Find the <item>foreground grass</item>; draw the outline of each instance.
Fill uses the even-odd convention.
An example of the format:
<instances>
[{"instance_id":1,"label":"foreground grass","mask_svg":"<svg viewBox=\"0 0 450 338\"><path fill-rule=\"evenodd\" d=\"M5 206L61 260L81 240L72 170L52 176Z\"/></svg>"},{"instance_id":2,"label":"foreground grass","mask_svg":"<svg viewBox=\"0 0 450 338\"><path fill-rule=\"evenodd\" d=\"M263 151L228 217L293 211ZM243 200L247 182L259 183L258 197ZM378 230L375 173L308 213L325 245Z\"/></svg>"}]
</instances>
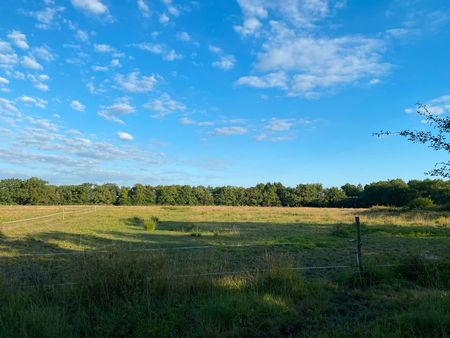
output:
<instances>
[{"instance_id":1,"label":"foreground grass","mask_svg":"<svg viewBox=\"0 0 450 338\"><path fill-rule=\"evenodd\" d=\"M219 207L99 207L94 214L67 213L64 220L52 218L1 229L0 238L0 337L125 337L129 336L268 337L276 336L429 337L450 337L450 303L449 299L450 267L450 240L449 213L395 210L379 208L365 210L345 209ZM366 268L362 277L352 268L345 270L295 270L291 268L336 265L351 266L355 264L355 229L353 223L354 215L360 215L363 223L363 256ZM0 220L6 221L37 216L60 211L60 207L0 207ZM155 228L145 223L152 217L159 218ZM392 263L394 267L379 267Z\"/></svg>"},{"instance_id":2,"label":"foreground grass","mask_svg":"<svg viewBox=\"0 0 450 338\"><path fill-rule=\"evenodd\" d=\"M201 277L176 277L166 256L121 255L85 258L78 262L76 278L72 284L56 286L41 285L31 288L12 288L5 282L0 289L0 337L7 337L171 337L178 336L201 337L272 337L280 336L305 337L315 336L388 337L446 337L450 335L450 278L449 259L431 263L416 258L412 267L409 260L405 266L387 269L371 267L361 276L351 271L332 280L306 280L290 269L290 265L267 257L271 266L269 270L235 276Z\"/></svg>"}]
</instances>

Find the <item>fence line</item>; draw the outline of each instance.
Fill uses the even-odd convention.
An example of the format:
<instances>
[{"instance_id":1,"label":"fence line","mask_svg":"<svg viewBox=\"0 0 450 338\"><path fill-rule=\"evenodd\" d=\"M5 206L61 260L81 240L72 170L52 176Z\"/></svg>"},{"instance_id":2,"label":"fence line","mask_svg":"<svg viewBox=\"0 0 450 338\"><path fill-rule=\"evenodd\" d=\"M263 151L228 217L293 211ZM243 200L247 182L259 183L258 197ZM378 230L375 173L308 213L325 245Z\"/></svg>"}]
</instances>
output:
<instances>
[{"instance_id":1,"label":"fence line","mask_svg":"<svg viewBox=\"0 0 450 338\"><path fill-rule=\"evenodd\" d=\"M16 226L8 227L4 227L4 225L9 224L21 223L30 221L43 219L52 217L60 215L62 216L68 214L76 213L80 215L89 213L94 212L97 210L95 208L89 211L81 212L77 210L67 211L59 211L59 212L46 215L23 219L9 221L5 221L0 223L2 227L0 228L3 230L10 230L18 228L27 225L25 224L18 225Z\"/></svg>"},{"instance_id":2,"label":"fence line","mask_svg":"<svg viewBox=\"0 0 450 338\"><path fill-rule=\"evenodd\" d=\"M218 245L189 246L177 247L170 247L148 248L126 249L120 249L115 251L109 250L97 250L79 251L67 252L45 253L32 253L26 254L16 255L12 257L6 256L0 257L0 259L14 258L27 257L46 257L61 256L82 255L105 254L114 254L128 252L169 252L208 249L234 248L247 247L272 247L295 246L297 243L273 243L269 244L261 243L252 243L248 244L240 244ZM349 247L345 247L341 250L348 250L354 248Z\"/></svg>"},{"instance_id":3,"label":"fence line","mask_svg":"<svg viewBox=\"0 0 450 338\"><path fill-rule=\"evenodd\" d=\"M50 215L39 216L31 218L15 220L11 221L2 222L2 224L11 224L16 223L29 221L34 220L51 217L57 215L62 215L62 212L56 212L58 213L48 214Z\"/></svg>"}]
</instances>

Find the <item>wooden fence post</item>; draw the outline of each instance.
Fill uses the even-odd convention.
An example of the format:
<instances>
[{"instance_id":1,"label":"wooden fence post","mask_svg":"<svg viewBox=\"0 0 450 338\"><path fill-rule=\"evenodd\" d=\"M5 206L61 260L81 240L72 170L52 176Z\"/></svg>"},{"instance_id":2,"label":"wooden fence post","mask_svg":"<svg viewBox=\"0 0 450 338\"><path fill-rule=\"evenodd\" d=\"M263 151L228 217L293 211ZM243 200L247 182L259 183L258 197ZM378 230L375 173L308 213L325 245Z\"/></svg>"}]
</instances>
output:
<instances>
[{"instance_id":1,"label":"wooden fence post","mask_svg":"<svg viewBox=\"0 0 450 338\"><path fill-rule=\"evenodd\" d=\"M358 215L357 217L356 215L355 220L357 231L357 263L360 275L363 271L363 265L362 260L361 245L362 247L361 238L361 228L360 219Z\"/></svg>"}]
</instances>

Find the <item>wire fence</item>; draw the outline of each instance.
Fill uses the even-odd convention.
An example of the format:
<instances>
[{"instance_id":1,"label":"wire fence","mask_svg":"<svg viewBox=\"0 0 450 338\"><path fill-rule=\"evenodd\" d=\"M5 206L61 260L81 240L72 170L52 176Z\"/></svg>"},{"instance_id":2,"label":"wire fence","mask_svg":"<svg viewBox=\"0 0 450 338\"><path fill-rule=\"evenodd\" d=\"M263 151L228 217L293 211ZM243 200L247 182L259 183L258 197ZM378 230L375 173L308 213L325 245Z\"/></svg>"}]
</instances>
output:
<instances>
[{"instance_id":1,"label":"wire fence","mask_svg":"<svg viewBox=\"0 0 450 338\"><path fill-rule=\"evenodd\" d=\"M162 247L140 248L120 248L117 250L90 250L63 252L52 252L42 253L42 252L18 254L10 257L6 256L0 256L0 260L13 258L16 259L34 257L83 256L122 254L128 252L134 253L143 252L181 252L205 250L213 250L243 248L261 248L296 247L297 243L288 243L247 243L204 245L199 245ZM357 228L358 235L356 239L349 239L349 241L354 242L352 246L338 248L341 252L347 250L350 255L354 255L355 264L349 263L350 264L310 265L287 267L286 269L294 271L310 271L331 270L358 269L361 274L363 270L363 264L361 252L361 243L359 217L355 221ZM243 269L229 269L224 265L222 271L210 271L191 273L188 271L185 273L170 275L171 278L193 278L198 277L254 274L272 270L264 267L254 268L249 263L249 268ZM24 226L28 222L60 216L64 219L65 215L70 214L80 215L89 213L96 212L96 206L87 210L83 209L79 210L63 210L59 212L41 216L10 221L1 223L3 230L10 230L20 226ZM410 265L412 264L375 264L374 267L386 268L393 267ZM61 286L76 285L77 283L67 283L47 284L43 286ZM20 224L9 227L4 227L4 224L16 224ZM39 287L39 285L29 286L32 287ZM336 255L338 250L334 250Z\"/></svg>"},{"instance_id":2,"label":"wire fence","mask_svg":"<svg viewBox=\"0 0 450 338\"><path fill-rule=\"evenodd\" d=\"M58 212L45 215L28 218L21 219L8 221L4 221L0 223L2 231L7 230L11 230L26 226L28 222L35 221L46 220L50 218L57 218L59 215L63 221L66 215L75 213L79 215L96 212L98 208L95 206L86 210L84 209L80 210L67 210L67 212L64 208ZM11 224L16 224L18 225L7 226Z\"/></svg>"}]
</instances>

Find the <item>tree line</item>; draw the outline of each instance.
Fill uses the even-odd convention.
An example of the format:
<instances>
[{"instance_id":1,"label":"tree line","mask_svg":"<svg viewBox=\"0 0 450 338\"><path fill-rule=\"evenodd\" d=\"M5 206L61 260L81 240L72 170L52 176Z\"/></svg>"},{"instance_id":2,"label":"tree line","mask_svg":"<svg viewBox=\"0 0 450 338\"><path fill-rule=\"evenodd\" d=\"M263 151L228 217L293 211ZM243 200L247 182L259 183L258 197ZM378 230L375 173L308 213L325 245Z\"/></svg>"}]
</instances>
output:
<instances>
[{"instance_id":1,"label":"tree line","mask_svg":"<svg viewBox=\"0 0 450 338\"><path fill-rule=\"evenodd\" d=\"M399 207L408 206L417 206L422 207L434 205L450 207L450 181L437 179L413 180L406 182L400 179L375 182L364 186L360 185L346 184L341 187L324 188L322 184L300 184L295 187L287 187L279 183L266 183L247 188L232 186L212 187L181 185L156 186L137 184L131 187L120 187L116 184L108 183L99 185L87 183L78 185L50 185L45 181L38 178L23 179L6 179L0 180L0 204L37 205L69 205L94 204L117 205L216 205L239 206L272 206L295 207L369 207L378 205Z\"/></svg>"}]
</instances>

